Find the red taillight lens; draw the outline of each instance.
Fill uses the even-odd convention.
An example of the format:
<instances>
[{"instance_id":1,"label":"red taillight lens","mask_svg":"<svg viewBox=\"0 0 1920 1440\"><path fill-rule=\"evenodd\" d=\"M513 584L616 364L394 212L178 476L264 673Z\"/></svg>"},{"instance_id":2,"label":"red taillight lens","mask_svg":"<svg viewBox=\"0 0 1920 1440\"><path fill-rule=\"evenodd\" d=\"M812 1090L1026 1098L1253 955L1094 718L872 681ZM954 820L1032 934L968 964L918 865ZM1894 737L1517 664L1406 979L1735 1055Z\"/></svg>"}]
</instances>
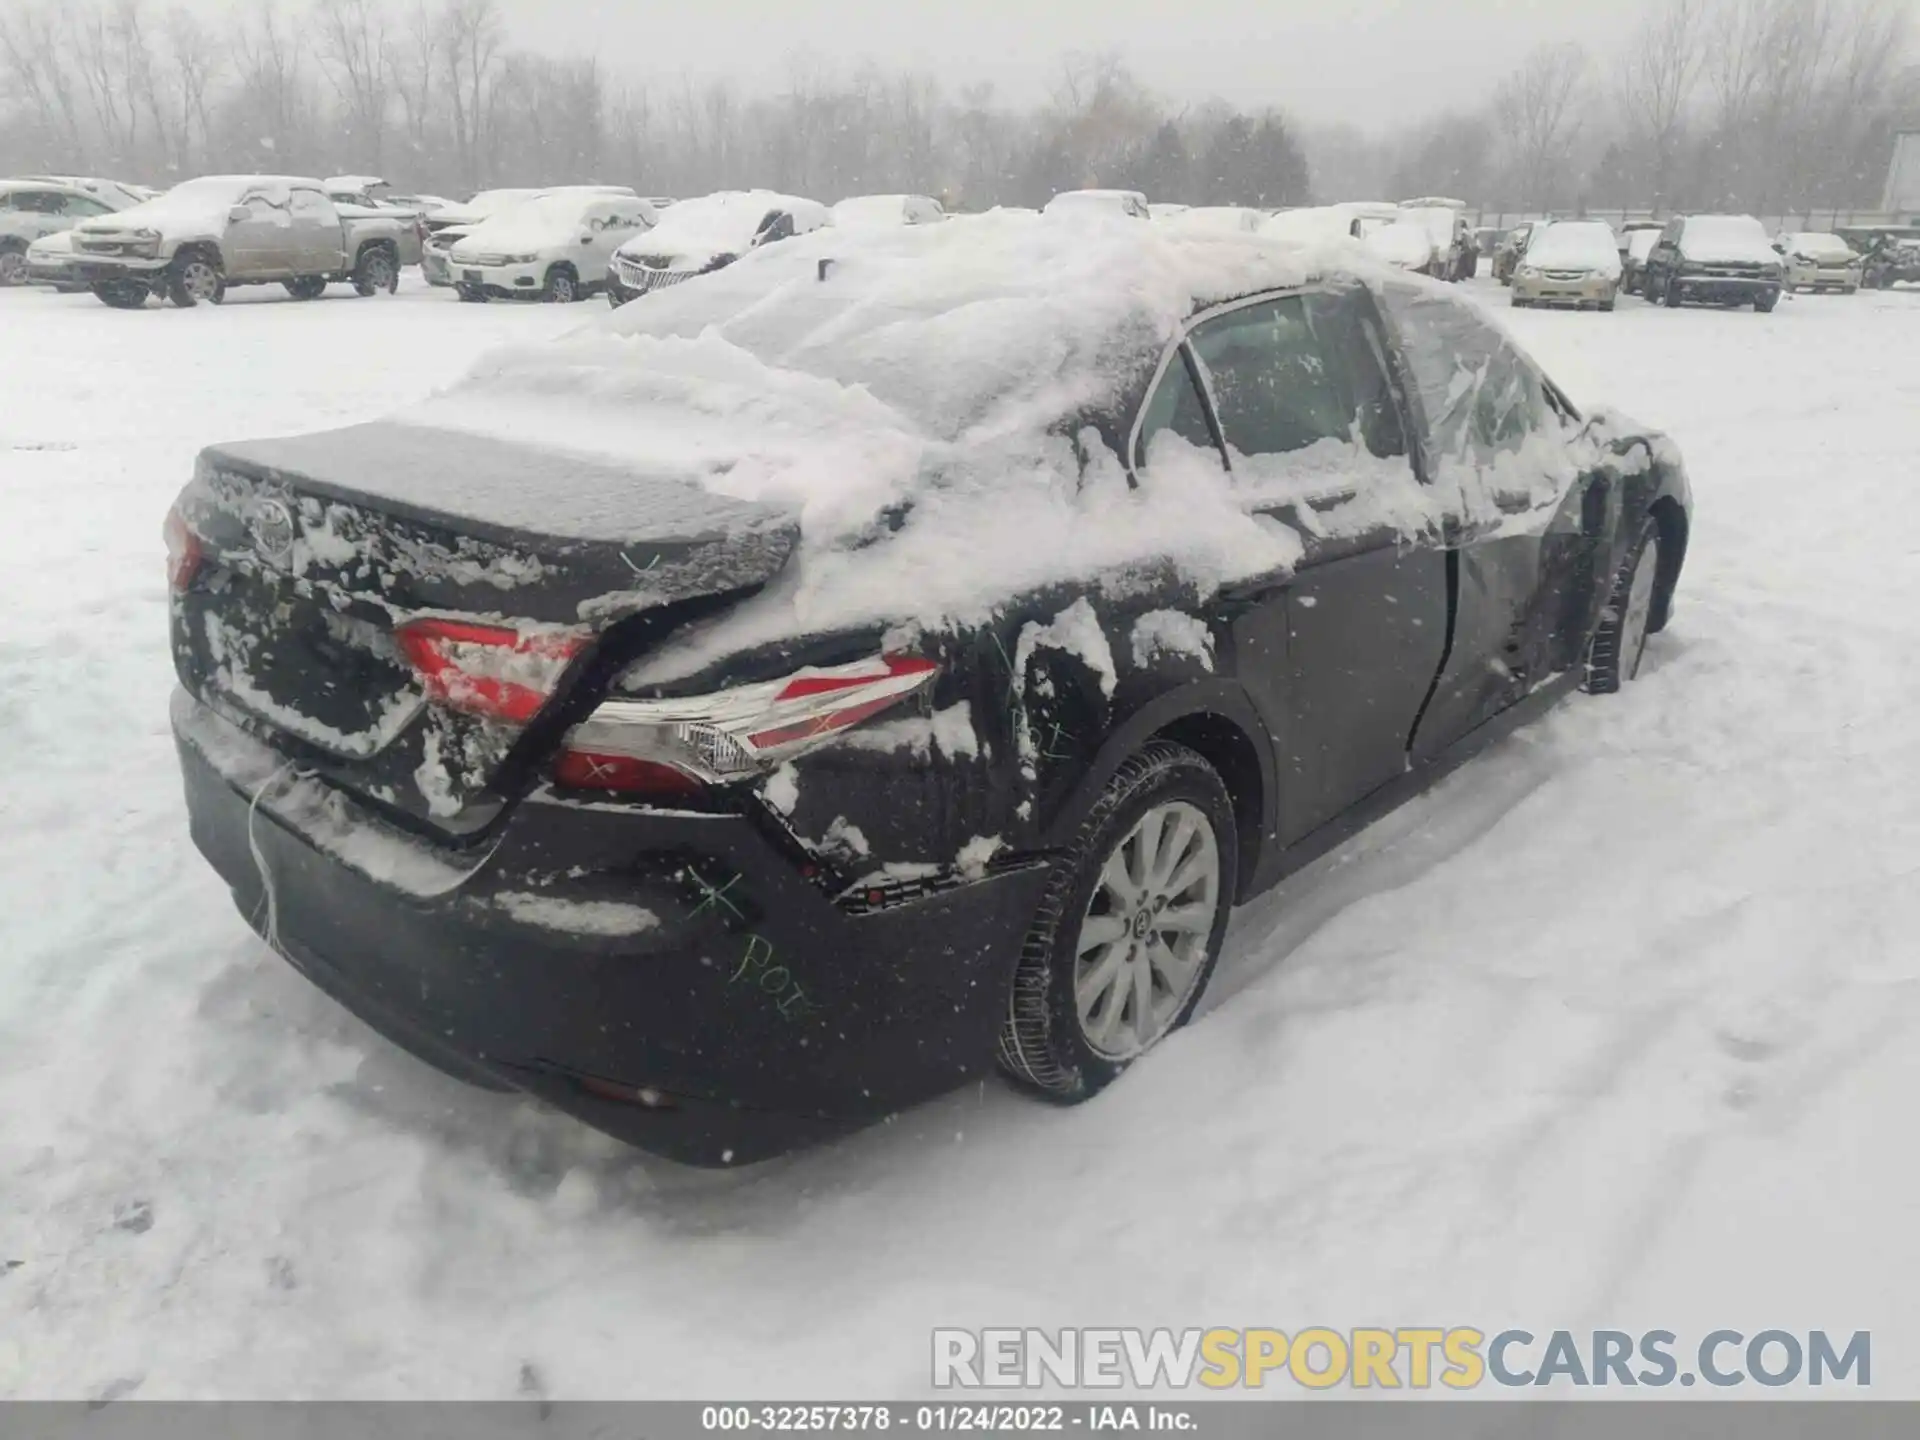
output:
<instances>
[{"instance_id":1,"label":"red taillight lens","mask_svg":"<svg viewBox=\"0 0 1920 1440\"><path fill-rule=\"evenodd\" d=\"M442 619L422 619L404 624L395 631L397 642L420 677L429 699L461 712L511 724L527 724L546 703L569 663L586 645L588 637L580 631L542 631L525 633L511 628Z\"/></svg>"},{"instance_id":2,"label":"red taillight lens","mask_svg":"<svg viewBox=\"0 0 1920 1440\"><path fill-rule=\"evenodd\" d=\"M167 553L166 566L169 588L175 592L182 592L191 584L204 558L204 551L198 536L189 528L176 508L168 512L163 527L163 537Z\"/></svg>"},{"instance_id":3,"label":"red taillight lens","mask_svg":"<svg viewBox=\"0 0 1920 1440\"><path fill-rule=\"evenodd\" d=\"M928 686L938 673L934 662L916 657L884 656L848 665L805 670L783 680L750 685L705 696L650 700L609 699L573 731L555 769L555 783L570 787L657 794L685 793L705 785L749 778L888 709Z\"/></svg>"}]
</instances>

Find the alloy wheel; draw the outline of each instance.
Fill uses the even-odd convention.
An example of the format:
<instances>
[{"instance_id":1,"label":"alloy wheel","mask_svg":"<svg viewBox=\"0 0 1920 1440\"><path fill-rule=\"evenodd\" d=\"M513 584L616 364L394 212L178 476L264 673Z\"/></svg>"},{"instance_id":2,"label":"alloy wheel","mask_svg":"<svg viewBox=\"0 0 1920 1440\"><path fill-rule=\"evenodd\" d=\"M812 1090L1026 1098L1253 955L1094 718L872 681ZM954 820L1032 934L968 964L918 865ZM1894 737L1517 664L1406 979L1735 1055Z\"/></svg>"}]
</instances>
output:
<instances>
[{"instance_id":1,"label":"alloy wheel","mask_svg":"<svg viewBox=\"0 0 1920 1440\"><path fill-rule=\"evenodd\" d=\"M219 290L219 277L213 266L203 260L195 259L187 262L181 273L182 288L196 301L212 301Z\"/></svg>"},{"instance_id":2,"label":"alloy wheel","mask_svg":"<svg viewBox=\"0 0 1920 1440\"><path fill-rule=\"evenodd\" d=\"M1147 810L1108 856L1075 939L1074 986L1078 1020L1089 1047L1105 1058L1124 1061L1144 1051L1169 1031L1182 1012L1206 964L1209 940L1221 905L1221 860L1213 827L1199 807L1176 799Z\"/></svg>"}]
</instances>

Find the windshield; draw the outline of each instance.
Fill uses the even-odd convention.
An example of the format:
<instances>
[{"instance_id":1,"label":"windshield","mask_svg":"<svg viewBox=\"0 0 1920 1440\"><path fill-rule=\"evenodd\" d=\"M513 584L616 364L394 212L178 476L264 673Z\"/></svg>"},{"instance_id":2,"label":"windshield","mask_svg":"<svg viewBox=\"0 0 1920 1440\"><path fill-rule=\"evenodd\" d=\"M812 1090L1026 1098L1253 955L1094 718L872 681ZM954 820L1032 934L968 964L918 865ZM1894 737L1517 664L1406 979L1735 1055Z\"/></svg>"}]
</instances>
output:
<instances>
[{"instance_id":1,"label":"windshield","mask_svg":"<svg viewBox=\"0 0 1920 1440\"><path fill-rule=\"evenodd\" d=\"M1602 221L1570 221L1552 224L1535 231L1527 247L1526 260L1537 265L1610 269L1618 266L1617 240L1611 228Z\"/></svg>"},{"instance_id":2,"label":"windshield","mask_svg":"<svg viewBox=\"0 0 1920 1440\"><path fill-rule=\"evenodd\" d=\"M1427 234L1434 243L1443 247L1451 244L1455 233L1456 213L1451 209L1436 207L1410 207L1404 213L1404 219L1422 226Z\"/></svg>"},{"instance_id":3,"label":"windshield","mask_svg":"<svg viewBox=\"0 0 1920 1440\"><path fill-rule=\"evenodd\" d=\"M1656 229L1645 229L1631 232L1628 237L1628 252L1630 257L1637 261L1645 259L1657 244L1662 232Z\"/></svg>"}]
</instances>

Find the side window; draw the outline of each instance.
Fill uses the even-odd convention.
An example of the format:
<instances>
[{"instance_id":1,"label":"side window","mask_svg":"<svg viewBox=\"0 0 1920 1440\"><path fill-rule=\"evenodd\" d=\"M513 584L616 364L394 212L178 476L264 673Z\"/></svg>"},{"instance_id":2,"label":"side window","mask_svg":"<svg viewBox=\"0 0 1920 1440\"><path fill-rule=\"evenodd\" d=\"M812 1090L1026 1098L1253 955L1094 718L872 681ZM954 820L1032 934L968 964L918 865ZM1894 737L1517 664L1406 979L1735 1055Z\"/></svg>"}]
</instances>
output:
<instances>
[{"instance_id":1,"label":"side window","mask_svg":"<svg viewBox=\"0 0 1920 1440\"><path fill-rule=\"evenodd\" d=\"M314 190L296 189L291 192L289 207L291 212L298 220L309 223L331 223L335 218L332 207L324 195Z\"/></svg>"},{"instance_id":2,"label":"side window","mask_svg":"<svg viewBox=\"0 0 1920 1440\"><path fill-rule=\"evenodd\" d=\"M1197 449L1219 455L1205 412L1205 408L1183 346L1172 358L1142 412L1135 463L1144 465L1153 451L1153 440L1163 432L1170 432Z\"/></svg>"},{"instance_id":3,"label":"side window","mask_svg":"<svg viewBox=\"0 0 1920 1440\"><path fill-rule=\"evenodd\" d=\"M1304 295L1308 321L1348 399L1354 432L1372 455L1379 458L1400 457L1407 453L1399 406L1390 381L1386 339L1366 295L1354 292L1334 294L1316 292Z\"/></svg>"},{"instance_id":4,"label":"side window","mask_svg":"<svg viewBox=\"0 0 1920 1440\"><path fill-rule=\"evenodd\" d=\"M1209 380L1223 436L1238 469L1243 461L1301 450L1327 439L1351 441L1353 409L1336 372L1315 338L1303 296L1290 296L1242 307L1202 324L1189 340Z\"/></svg>"},{"instance_id":5,"label":"side window","mask_svg":"<svg viewBox=\"0 0 1920 1440\"><path fill-rule=\"evenodd\" d=\"M247 196L243 202L249 213L249 217L252 222L262 222L274 224L286 224L289 218L286 210L278 206L265 194L255 193Z\"/></svg>"},{"instance_id":6,"label":"side window","mask_svg":"<svg viewBox=\"0 0 1920 1440\"><path fill-rule=\"evenodd\" d=\"M1380 289L1380 297L1398 332L1437 463L1458 459L1477 461L1518 448L1533 433L1560 425L1537 370L1467 301L1390 281Z\"/></svg>"},{"instance_id":7,"label":"side window","mask_svg":"<svg viewBox=\"0 0 1920 1440\"><path fill-rule=\"evenodd\" d=\"M769 212L763 218L752 244L761 245L792 237L795 232L795 224L791 213L779 210Z\"/></svg>"},{"instance_id":8,"label":"side window","mask_svg":"<svg viewBox=\"0 0 1920 1440\"><path fill-rule=\"evenodd\" d=\"M15 192L3 191L0 195L0 212L15 212L18 208Z\"/></svg>"},{"instance_id":9,"label":"side window","mask_svg":"<svg viewBox=\"0 0 1920 1440\"><path fill-rule=\"evenodd\" d=\"M89 197L69 196L67 200L66 213L73 216L88 218L110 213L109 207Z\"/></svg>"}]
</instances>

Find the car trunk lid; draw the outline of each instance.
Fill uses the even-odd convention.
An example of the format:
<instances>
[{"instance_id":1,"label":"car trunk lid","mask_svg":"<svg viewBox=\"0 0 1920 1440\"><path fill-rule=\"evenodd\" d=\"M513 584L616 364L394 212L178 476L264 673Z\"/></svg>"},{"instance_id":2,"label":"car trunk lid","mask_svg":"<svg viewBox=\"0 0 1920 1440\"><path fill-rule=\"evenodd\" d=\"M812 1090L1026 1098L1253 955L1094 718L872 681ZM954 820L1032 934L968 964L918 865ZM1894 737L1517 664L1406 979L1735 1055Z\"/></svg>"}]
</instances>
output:
<instances>
[{"instance_id":1,"label":"car trunk lid","mask_svg":"<svg viewBox=\"0 0 1920 1440\"><path fill-rule=\"evenodd\" d=\"M785 565L799 531L782 508L710 494L693 480L432 427L383 422L305 437L215 446L204 453L176 508L200 556L197 572L172 598L175 665L188 690L272 740L296 767L317 772L414 825L452 836L482 831L529 781L542 718L591 677L597 657L634 658L686 623L757 589ZM477 690L460 669L472 659L491 677Z\"/></svg>"}]
</instances>

